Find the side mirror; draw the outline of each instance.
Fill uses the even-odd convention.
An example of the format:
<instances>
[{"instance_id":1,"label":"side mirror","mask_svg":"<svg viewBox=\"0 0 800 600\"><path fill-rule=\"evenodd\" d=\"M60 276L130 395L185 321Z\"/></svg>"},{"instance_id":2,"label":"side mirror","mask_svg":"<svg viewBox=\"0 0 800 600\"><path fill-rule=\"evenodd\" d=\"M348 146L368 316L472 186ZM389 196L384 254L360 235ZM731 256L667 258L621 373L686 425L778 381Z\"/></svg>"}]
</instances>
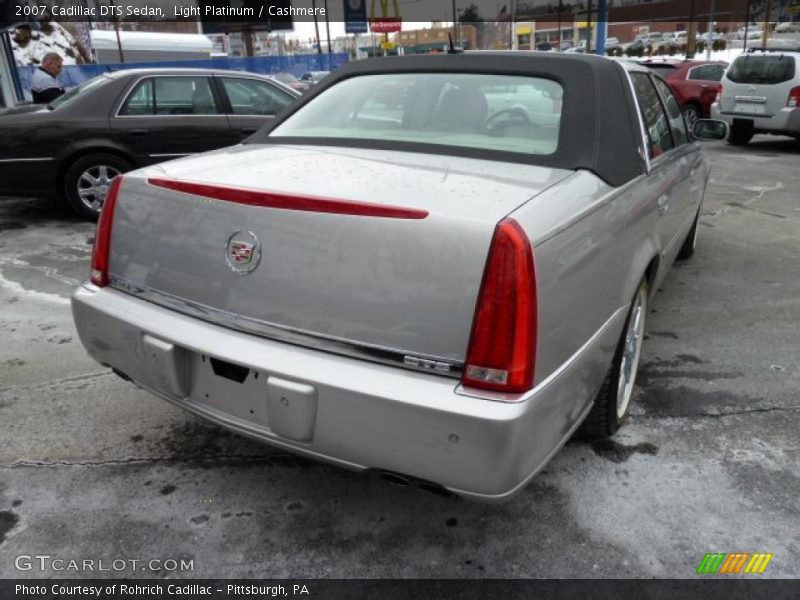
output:
<instances>
[{"instance_id":1,"label":"side mirror","mask_svg":"<svg viewBox=\"0 0 800 600\"><path fill-rule=\"evenodd\" d=\"M725 121L710 119L698 119L695 123L693 129L693 134L696 140L720 140L725 139L728 135L728 125Z\"/></svg>"}]
</instances>

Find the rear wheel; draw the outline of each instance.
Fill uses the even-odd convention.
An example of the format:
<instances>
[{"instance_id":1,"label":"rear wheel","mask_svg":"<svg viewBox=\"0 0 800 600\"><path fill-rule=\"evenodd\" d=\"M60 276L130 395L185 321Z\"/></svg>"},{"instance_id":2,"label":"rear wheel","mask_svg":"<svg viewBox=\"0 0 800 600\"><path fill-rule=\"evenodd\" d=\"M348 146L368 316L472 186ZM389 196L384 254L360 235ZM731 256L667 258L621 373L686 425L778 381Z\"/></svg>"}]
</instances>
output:
<instances>
[{"instance_id":1,"label":"rear wheel","mask_svg":"<svg viewBox=\"0 0 800 600\"><path fill-rule=\"evenodd\" d=\"M729 135L728 142L733 145L746 145L752 138L754 134L751 130L739 127L732 127Z\"/></svg>"},{"instance_id":2,"label":"rear wheel","mask_svg":"<svg viewBox=\"0 0 800 600\"><path fill-rule=\"evenodd\" d=\"M64 190L66 198L72 208L83 217L90 220L96 220L100 214L107 192L114 177L134 168L129 162L115 155L106 153L98 153L79 157L67 170L64 180Z\"/></svg>"},{"instance_id":3,"label":"rear wheel","mask_svg":"<svg viewBox=\"0 0 800 600\"><path fill-rule=\"evenodd\" d=\"M622 335L616 350L611 368L602 385L591 411L581 427L581 432L585 437L594 438L608 437L616 432L627 417L641 354L648 300L649 286L645 278L641 283L631 303Z\"/></svg>"}]
</instances>

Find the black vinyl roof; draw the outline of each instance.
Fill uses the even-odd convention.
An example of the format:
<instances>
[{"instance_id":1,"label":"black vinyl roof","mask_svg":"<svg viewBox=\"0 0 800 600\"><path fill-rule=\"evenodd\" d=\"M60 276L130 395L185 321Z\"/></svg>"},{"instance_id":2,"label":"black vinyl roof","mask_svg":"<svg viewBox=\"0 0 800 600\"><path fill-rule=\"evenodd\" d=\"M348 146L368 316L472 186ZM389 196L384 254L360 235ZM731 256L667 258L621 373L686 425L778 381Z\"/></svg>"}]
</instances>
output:
<instances>
[{"instance_id":1,"label":"black vinyl roof","mask_svg":"<svg viewBox=\"0 0 800 600\"><path fill-rule=\"evenodd\" d=\"M248 139L246 143L287 143L307 145L328 145L431 152L486 159L494 159L557 168L590 170L612 186L620 186L646 171L646 164L639 151L642 144L641 130L629 80L623 66L612 60L590 55L529 52L476 52L454 54L422 55L370 59L353 62L334 72L269 125ZM557 81L564 90L559 138L556 152L549 155L524 154L513 152L488 152L482 149L370 140L268 136L271 131L321 93L345 79L365 75L405 72L481 73L539 77Z\"/></svg>"}]
</instances>

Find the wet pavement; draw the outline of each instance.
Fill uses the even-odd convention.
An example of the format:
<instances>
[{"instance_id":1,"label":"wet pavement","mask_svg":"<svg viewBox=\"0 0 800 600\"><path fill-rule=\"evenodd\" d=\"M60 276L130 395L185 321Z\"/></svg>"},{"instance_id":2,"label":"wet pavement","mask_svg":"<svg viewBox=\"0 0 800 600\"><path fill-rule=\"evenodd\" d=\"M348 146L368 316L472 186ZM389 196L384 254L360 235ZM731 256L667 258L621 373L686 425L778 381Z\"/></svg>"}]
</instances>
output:
<instances>
[{"instance_id":1,"label":"wet pavement","mask_svg":"<svg viewBox=\"0 0 800 600\"><path fill-rule=\"evenodd\" d=\"M68 298L87 274L94 228L45 200L0 199L0 577L71 576L188 577L691 577L706 552L773 552L765 577L800 577L800 435L800 240L800 148L790 140L758 136L745 149L715 143L705 146L714 171L703 209L698 250L690 262L675 265L652 306L631 421L610 441L571 441L516 499L498 507L391 485L375 476L359 475L276 451L211 426L133 387L87 357L73 327ZM18 571L14 558L38 553L66 559L192 561L193 570L127 566L119 571Z\"/></svg>"}]
</instances>

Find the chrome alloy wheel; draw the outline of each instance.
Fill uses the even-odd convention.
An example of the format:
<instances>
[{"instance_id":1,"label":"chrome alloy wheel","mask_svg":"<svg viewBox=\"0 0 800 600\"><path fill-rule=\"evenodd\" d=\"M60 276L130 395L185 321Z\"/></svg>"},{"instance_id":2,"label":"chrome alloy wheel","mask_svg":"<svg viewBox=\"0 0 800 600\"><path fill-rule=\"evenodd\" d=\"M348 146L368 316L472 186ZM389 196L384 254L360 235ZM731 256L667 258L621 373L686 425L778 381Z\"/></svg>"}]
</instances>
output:
<instances>
[{"instance_id":1,"label":"chrome alloy wheel","mask_svg":"<svg viewBox=\"0 0 800 600\"><path fill-rule=\"evenodd\" d=\"M642 285L637 293L628 323L621 360L617 390L616 410L618 419L622 419L626 413L629 405L639 364L644 334L645 319L647 306L647 286Z\"/></svg>"},{"instance_id":2,"label":"chrome alloy wheel","mask_svg":"<svg viewBox=\"0 0 800 600\"><path fill-rule=\"evenodd\" d=\"M684 110L684 114L687 124L688 129L690 132L693 131L694 126L696 122L700 119L700 114L698 110L694 105L689 105Z\"/></svg>"},{"instance_id":3,"label":"chrome alloy wheel","mask_svg":"<svg viewBox=\"0 0 800 600\"><path fill-rule=\"evenodd\" d=\"M90 210L99 213L102 207L112 180L121 173L119 170L113 167L106 165L93 165L85 170L78 178L77 185L77 193L82 203Z\"/></svg>"}]
</instances>

